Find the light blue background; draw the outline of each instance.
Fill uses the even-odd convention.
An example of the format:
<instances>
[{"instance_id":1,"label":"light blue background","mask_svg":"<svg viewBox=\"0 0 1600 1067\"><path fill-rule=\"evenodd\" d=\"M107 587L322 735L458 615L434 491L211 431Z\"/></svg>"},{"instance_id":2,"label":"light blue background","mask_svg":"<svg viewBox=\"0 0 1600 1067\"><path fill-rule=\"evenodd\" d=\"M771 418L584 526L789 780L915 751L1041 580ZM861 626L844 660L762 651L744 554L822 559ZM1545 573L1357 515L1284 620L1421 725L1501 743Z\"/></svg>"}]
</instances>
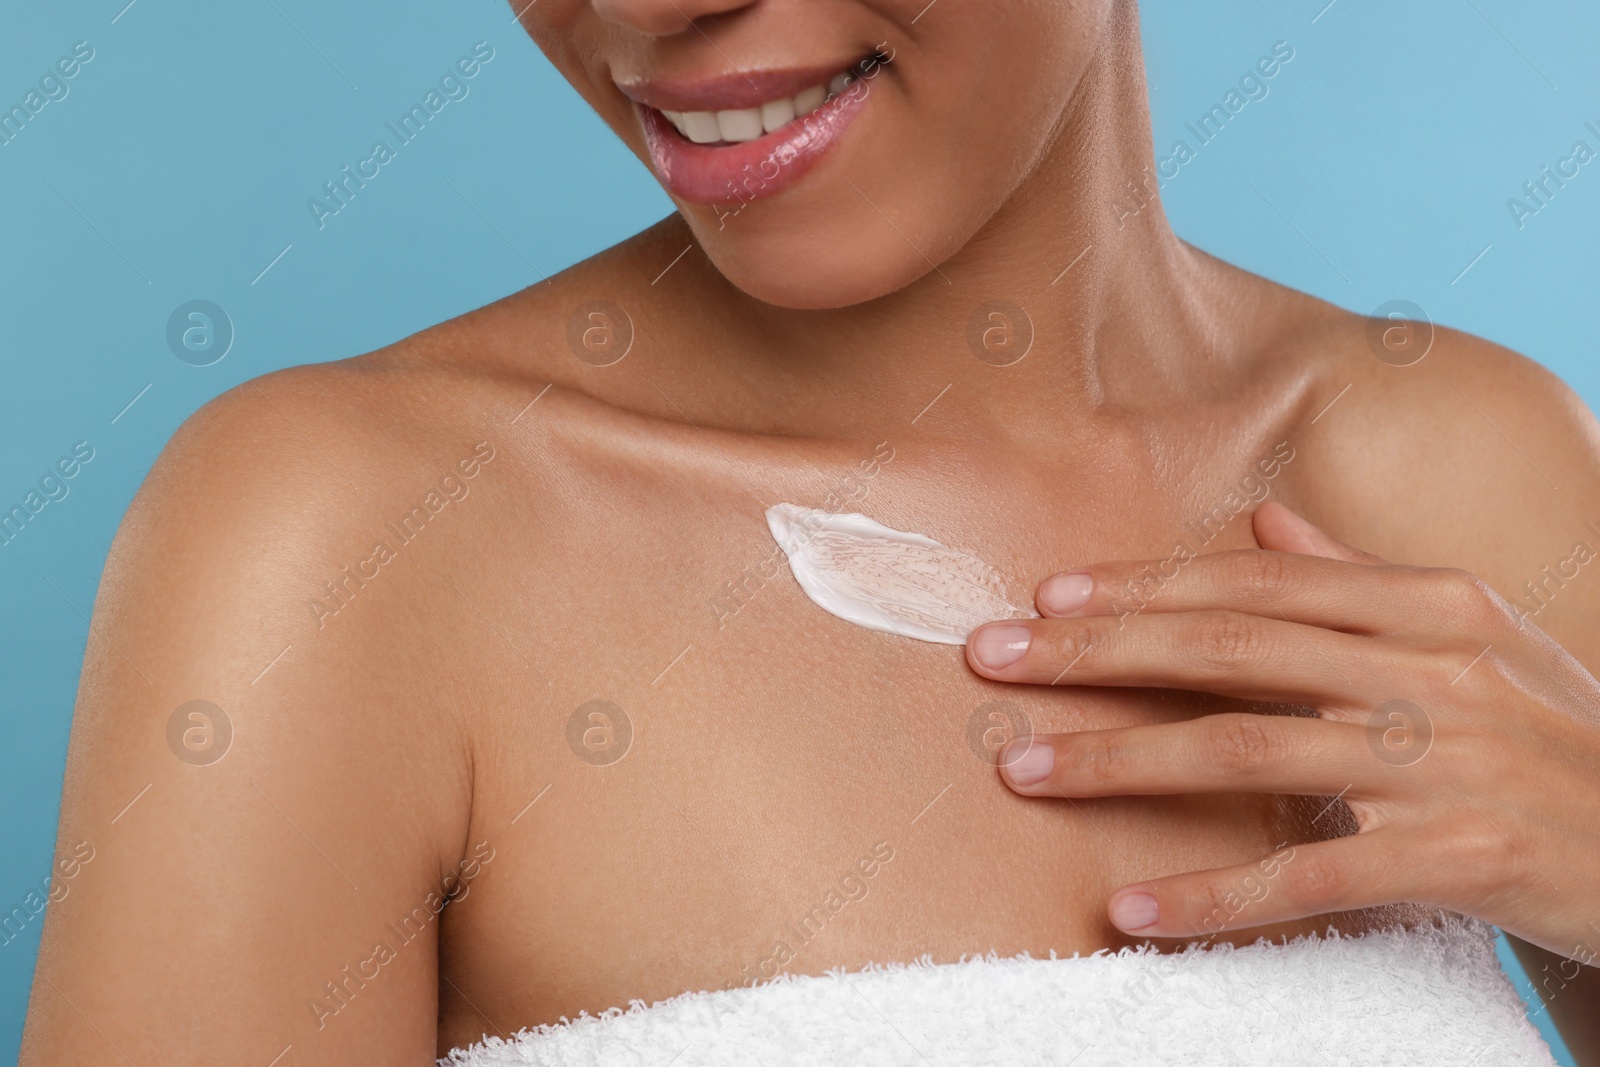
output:
<instances>
[{"instance_id":1,"label":"light blue background","mask_svg":"<svg viewBox=\"0 0 1600 1067\"><path fill-rule=\"evenodd\" d=\"M0 0L0 109L13 106L75 41L89 40L97 55L0 155L0 510L19 499L74 441L88 439L97 456L0 556L0 912L8 911L48 872L70 715L95 588L116 523L165 440L188 414L216 393L274 368L366 352L527 285L631 234L672 210L652 180L539 55L499 0L436 2L113 0L45 4ZM1297 55L1163 193L1178 232L1218 256L1363 313L1394 297L1413 300L1438 320L1507 344L1548 364L1595 405L1600 389L1594 357L1600 162L1589 165L1519 232L1505 202L1581 138L1600 148L1584 121L1600 122L1600 13L1575 1L1529 8L1515 0L1234 2L1229 5L1147 0L1143 14L1158 147L1167 150L1276 41L1289 41ZM491 42L497 58L320 233L304 203L479 40ZM166 320L176 306L201 297L224 307L238 332L229 355L208 368L181 363L166 347ZM0 1061L15 1055L37 943L38 921L0 951Z\"/></svg>"}]
</instances>

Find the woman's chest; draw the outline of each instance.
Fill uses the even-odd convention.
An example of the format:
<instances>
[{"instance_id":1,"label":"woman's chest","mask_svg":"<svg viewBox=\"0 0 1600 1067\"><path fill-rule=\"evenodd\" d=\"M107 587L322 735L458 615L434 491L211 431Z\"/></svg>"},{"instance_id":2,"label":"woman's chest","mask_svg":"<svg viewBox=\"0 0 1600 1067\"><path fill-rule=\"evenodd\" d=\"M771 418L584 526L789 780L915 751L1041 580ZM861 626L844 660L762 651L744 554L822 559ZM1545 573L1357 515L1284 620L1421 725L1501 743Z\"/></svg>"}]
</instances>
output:
<instances>
[{"instance_id":1,"label":"woman's chest","mask_svg":"<svg viewBox=\"0 0 1600 1067\"><path fill-rule=\"evenodd\" d=\"M654 527L647 544L627 549L617 530L643 527L644 510L539 563L539 576L571 575L593 607L508 636L498 669L481 673L478 697L490 710L475 745L474 841L488 841L496 856L446 923L446 975L495 974L488 997L519 1023L769 977L884 961L990 952L1075 953L1124 942L1104 918L1104 900L1120 884L1165 874L1255 860L1283 844L1323 836L1336 820L1313 821L1327 800L1242 796L1037 800L1010 794L995 771L998 748L1014 736L1174 720L1237 706L1193 693L1000 685L970 673L957 646L932 644L858 627L823 611L800 590L784 556L759 522L695 523L693 507ZM1074 556L1055 561L1034 523L1029 546L1007 552L1003 536L969 547L1029 583ZM509 576L501 590L507 602L537 603L541 593ZM1225 523L1212 548L1248 535L1247 527ZM1162 539L1147 529L1128 540L1153 545Z\"/></svg>"}]
</instances>

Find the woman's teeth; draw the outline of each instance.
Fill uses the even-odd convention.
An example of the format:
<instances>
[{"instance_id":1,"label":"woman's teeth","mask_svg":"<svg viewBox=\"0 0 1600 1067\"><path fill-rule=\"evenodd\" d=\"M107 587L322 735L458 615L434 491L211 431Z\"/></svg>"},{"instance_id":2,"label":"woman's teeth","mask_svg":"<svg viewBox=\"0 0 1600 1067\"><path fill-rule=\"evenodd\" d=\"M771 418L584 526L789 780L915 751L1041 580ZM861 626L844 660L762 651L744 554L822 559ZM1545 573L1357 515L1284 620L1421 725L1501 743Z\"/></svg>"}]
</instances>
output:
<instances>
[{"instance_id":1,"label":"woman's teeth","mask_svg":"<svg viewBox=\"0 0 1600 1067\"><path fill-rule=\"evenodd\" d=\"M685 137L696 144L739 143L756 139L816 110L831 96L844 92L854 79L850 73L840 73L826 84L810 88L793 97L771 101L759 107L735 110L686 112L662 110L662 114Z\"/></svg>"}]
</instances>

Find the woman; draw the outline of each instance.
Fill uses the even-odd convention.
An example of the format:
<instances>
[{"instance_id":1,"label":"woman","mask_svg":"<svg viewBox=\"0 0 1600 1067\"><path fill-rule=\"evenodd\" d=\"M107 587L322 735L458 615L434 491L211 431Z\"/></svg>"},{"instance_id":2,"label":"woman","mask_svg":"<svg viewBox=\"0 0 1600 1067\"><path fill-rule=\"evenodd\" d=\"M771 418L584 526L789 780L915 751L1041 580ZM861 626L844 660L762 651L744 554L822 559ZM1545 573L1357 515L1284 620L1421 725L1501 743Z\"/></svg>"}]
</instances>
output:
<instances>
[{"instance_id":1,"label":"woman","mask_svg":"<svg viewBox=\"0 0 1600 1067\"><path fill-rule=\"evenodd\" d=\"M1492 963L1481 919L1512 933L1581 1055L1595 1056L1599 749L1600 593L1583 567L1594 555L1600 443L1592 416L1548 373L1483 340L1407 323L1369 322L1211 259L1175 238L1158 205L1133 0L986 4L848 0L542 0L519 15L548 57L672 193L680 213L548 282L363 358L269 375L211 402L177 434L128 513L110 557L89 643L62 810L60 882L72 893L49 912L22 1061L419 1063L454 1050L460 1062L1016 1059L1031 1062L1550 1062ZM800 584L815 524L779 549L765 516L778 504L869 519L995 577L993 622L953 650L818 609ZM1153 954L862 972L870 964L1082 954L1150 943L1186 962L1175 972ZM695 991L701 998L502 1042L524 1028Z\"/></svg>"}]
</instances>

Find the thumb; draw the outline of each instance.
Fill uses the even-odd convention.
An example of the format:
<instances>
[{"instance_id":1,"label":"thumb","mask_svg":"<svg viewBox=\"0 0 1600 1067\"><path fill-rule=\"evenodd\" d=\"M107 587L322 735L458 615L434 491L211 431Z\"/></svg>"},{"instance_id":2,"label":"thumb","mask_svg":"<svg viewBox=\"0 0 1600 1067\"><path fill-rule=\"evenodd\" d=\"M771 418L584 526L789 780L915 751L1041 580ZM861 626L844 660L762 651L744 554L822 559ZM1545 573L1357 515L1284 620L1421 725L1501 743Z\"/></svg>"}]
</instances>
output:
<instances>
[{"instance_id":1,"label":"thumb","mask_svg":"<svg viewBox=\"0 0 1600 1067\"><path fill-rule=\"evenodd\" d=\"M1363 564L1378 564L1386 562L1379 556L1356 549L1337 540L1284 505L1272 500L1259 506L1253 516L1253 527L1258 544L1264 549L1316 556Z\"/></svg>"}]
</instances>

